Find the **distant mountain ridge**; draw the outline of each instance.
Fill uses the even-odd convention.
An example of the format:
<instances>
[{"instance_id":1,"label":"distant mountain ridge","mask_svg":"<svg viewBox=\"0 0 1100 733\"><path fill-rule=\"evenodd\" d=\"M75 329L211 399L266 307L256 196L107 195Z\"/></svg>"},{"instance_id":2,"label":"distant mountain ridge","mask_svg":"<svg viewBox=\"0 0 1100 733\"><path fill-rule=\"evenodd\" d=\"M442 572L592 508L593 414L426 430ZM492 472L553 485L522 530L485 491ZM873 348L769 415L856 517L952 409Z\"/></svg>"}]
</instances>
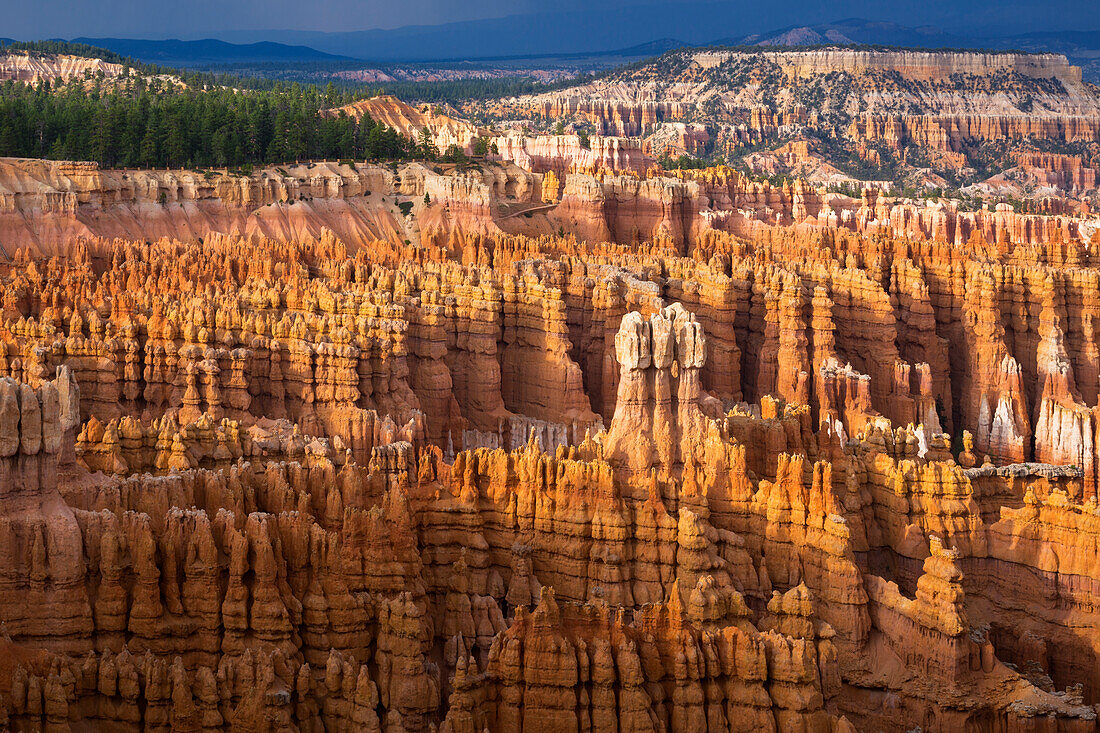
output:
<instances>
[{"instance_id":1,"label":"distant mountain ridge","mask_svg":"<svg viewBox=\"0 0 1100 733\"><path fill-rule=\"evenodd\" d=\"M118 38L95 38L81 37L70 40L74 43L80 43L107 49L123 56L149 63L167 66L186 66L264 62L354 61L354 58L329 53L305 46L284 44L271 41L262 41L246 44L236 44L217 39L185 40L174 39L162 40L153 40Z\"/></svg>"},{"instance_id":2,"label":"distant mountain ridge","mask_svg":"<svg viewBox=\"0 0 1100 733\"><path fill-rule=\"evenodd\" d=\"M746 45L795 46L829 44L858 44L924 48L949 48L1072 53L1091 48L1100 48L1100 31L1072 31L1042 32L990 37L953 33L934 26L907 27L894 23L851 18L835 22L812 25L792 26L768 32L736 37L727 37L714 41L714 45Z\"/></svg>"},{"instance_id":3,"label":"distant mountain ridge","mask_svg":"<svg viewBox=\"0 0 1100 733\"><path fill-rule=\"evenodd\" d=\"M929 48L957 48L1061 53L1083 68L1085 79L1100 80L1100 31L1037 31L1013 35L984 36L925 25L910 27L894 22L856 18L789 26L768 31L714 37L713 30L725 26L739 27L726 16L730 4L687 2L674 12L670 23L659 26L614 25L623 19L617 10L595 10L579 24L575 13L548 13L394 29L331 33L270 31L267 38L251 39L256 33L226 32L231 39L157 40L119 38L74 38L73 42L101 47L126 57L166 66L201 67L223 64L329 62L411 63L463 60L524 59L581 55L638 60L680 47L761 45L766 46L802 46L831 44ZM677 12L701 8L711 13L682 18Z\"/></svg>"},{"instance_id":4,"label":"distant mountain ridge","mask_svg":"<svg viewBox=\"0 0 1100 733\"><path fill-rule=\"evenodd\" d=\"M695 46L753 38L766 39L778 36L776 18L798 18L801 24L783 29L807 28L822 36L815 41L927 46L952 45L956 42L999 38L1035 31L1050 32L1060 6L1074 5L1073 0L1047 0L1042 8L1003 17L979 16L948 1L928 0L921 6L930 12L910 12L889 6L882 9L883 20L848 19L839 21L827 5L806 0L788 0L780 14L770 4L691 0L647 6L634 5L624 8L593 7L584 11L545 10L538 13L440 24L329 33L306 31L233 31L217 35L234 43L268 40L305 45L323 51L373 61L422 61L460 58L521 57L555 54L592 53L642 46L661 38L678 40L682 45ZM1100 28L1100 7L1085 6L1064 15L1080 28ZM947 28L968 28L965 33L941 30ZM788 40L801 45L807 42L793 36ZM822 31L834 30L833 39Z\"/></svg>"},{"instance_id":5,"label":"distant mountain ridge","mask_svg":"<svg viewBox=\"0 0 1100 733\"><path fill-rule=\"evenodd\" d=\"M851 18L834 22L811 25L797 25L762 33L719 39L716 43L720 45L744 45L749 44L787 46L816 45L828 43L881 45L931 48L942 47L959 48L972 46L981 47L987 45L977 39L946 32L935 26L908 27L889 22ZM980 39L986 42L993 39Z\"/></svg>"},{"instance_id":6,"label":"distant mountain ridge","mask_svg":"<svg viewBox=\"0 0 1100 733\"><path fill-rule=\"evenodd\" d=\"M808 46L826 44L860 44L934 49L945 48L974 49L996 51L1014 50L1036 53L1062 53L1074 64L1082 67L1084 79L1095 82L1100 81L1100 31L1083 31L1035 32L1008 36L982 37L949 32L933 26L907 27L893 23L852 18L830 23L802 26L792 26L765 33L719 39L713 45Z\"/></svg>"}]
</instances>

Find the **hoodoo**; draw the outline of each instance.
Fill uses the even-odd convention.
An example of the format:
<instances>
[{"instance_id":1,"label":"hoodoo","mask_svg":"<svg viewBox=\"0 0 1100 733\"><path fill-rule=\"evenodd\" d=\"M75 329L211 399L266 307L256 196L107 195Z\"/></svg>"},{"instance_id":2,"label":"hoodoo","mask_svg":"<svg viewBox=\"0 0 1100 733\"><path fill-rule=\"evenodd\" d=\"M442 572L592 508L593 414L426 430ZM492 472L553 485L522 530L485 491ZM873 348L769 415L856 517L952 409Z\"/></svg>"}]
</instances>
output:
<instances>
[{"instance_id":1,"label":"hoodoo","mask_svg":"<svg viewBox=\"0 0 1100 733\"><path fill-rule=\"evenodd\" d=\"M1096 194L1100 96L1063 55L834 48L684 49L586 79L438 102L450 86L420 87L430 104L328 87L272 85L54 54L46 44L0 55L0 170L0 730L30 731L370 731L399 733L959 731L1097 733L1100 704L1100 234Z\"/></svg>"}]
</instances>

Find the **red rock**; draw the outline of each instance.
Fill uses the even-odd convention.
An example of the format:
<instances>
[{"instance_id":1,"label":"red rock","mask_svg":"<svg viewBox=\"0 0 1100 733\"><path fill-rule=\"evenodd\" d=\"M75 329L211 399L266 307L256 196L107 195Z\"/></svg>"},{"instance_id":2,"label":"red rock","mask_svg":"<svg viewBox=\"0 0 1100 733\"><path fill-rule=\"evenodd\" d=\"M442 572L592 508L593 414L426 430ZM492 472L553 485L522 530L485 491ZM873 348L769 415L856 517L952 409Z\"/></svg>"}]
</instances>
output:
<instances>
[{"instance_id":1,"label":"red rock","mask_svg":"<svg viewBox=\"0 0 1100 733\"><path fill-rule=\"evenodd\" d=\"M181 240L69 239L67 224L49 233L45 214L21 219L23 250L0 268L0 619L8 636L0 644L0 719L14 729L78 728L471 731L597 727L649 730L1035 729L1094 730L1099 679L1095 659L1096 340L1091 321L1100 290L1083 218L914 205L873 194L842 202L800 183L773 188L720 168L667 178L566 176L558 209L506 219L497 204L541 202L546 178L486 162L483 174L447 175L410 165L365 197L348 170L315 181L325 200L431 193L432 205L412 212L423 239L345 237L354 228L187 235ZM89 194L75 209L119 212L145 197L110 188L117 174L55 164L6 163ZM212 206L251 210L218 184L194 191ZM8 223L50 198L46 185L10 202ZM551 236L550 222L572 222L567 236Z\"/></svg>"}]
</instances>

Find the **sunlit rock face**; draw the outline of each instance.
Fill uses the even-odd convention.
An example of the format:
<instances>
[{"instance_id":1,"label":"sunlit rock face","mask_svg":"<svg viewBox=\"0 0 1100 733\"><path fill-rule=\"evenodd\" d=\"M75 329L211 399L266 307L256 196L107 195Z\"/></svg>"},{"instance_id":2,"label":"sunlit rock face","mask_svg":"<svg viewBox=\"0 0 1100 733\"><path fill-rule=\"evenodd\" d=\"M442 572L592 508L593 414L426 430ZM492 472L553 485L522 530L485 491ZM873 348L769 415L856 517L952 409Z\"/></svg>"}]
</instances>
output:
<instances>
[{"instance_id":1,"label":"sunlit rock face","mask_svg":"<svg viewBox=\"0 0 1100 733\"><path fill-rule=\"evenodd\" d=\"M1100 265L1089 219L901 201L869 190L858 199L825 193L802 181L775 187L723 167L665 176L489 162L468 171L316 164L265 177L207 177L183 171L103 171L89 165L6 160L0 163L1 238L11 257L0 265L0 687L0 718L10 730L775 731L937 730L1094 731L1100 692L1096 600L1099 355L1092 317L1100 304Z\"/></svg>"}]
</instances>

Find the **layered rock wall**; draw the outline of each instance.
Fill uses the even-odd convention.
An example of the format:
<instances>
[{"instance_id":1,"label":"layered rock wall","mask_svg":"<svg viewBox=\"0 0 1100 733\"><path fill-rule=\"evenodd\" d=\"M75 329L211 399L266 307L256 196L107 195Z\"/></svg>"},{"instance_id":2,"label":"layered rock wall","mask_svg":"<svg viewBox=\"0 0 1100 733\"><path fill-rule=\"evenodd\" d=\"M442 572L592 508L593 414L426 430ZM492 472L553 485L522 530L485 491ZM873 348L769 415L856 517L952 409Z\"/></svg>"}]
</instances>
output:
<instances>
[{"instance_id":1,"label":"layered rock wall","mask_svg":"<svg viewBox=\"0 0 1100 733\"><path fill-rule=\"evenodd\" d=\"M718 169L672 179L567 175L560 208L605 237L503 234L492 211L499 201L542 198L534 178L486 166L486 171L445 176L409 165L386 185L434 201L409 214L426 239L373 238L354 248L332 231L316 236L207 234L200 240L67 239L29 218L44 238L0 267L0 621L4 623L0 716L13 730L101 728L458 731L599 727L647 730L1036 730L1096 730L1095 554L1097 353L1092 325L1099 283L1080 218L955 211L955 220L982 223L963 238L945 234L948 216L868 193L860 200L825 196L801 183L773 188ZM754 240L722 230L737 211ZM449 207L465 229L432 224ZM74 165L92 180L120 175Z\"/></svg>"}]
</instances>

